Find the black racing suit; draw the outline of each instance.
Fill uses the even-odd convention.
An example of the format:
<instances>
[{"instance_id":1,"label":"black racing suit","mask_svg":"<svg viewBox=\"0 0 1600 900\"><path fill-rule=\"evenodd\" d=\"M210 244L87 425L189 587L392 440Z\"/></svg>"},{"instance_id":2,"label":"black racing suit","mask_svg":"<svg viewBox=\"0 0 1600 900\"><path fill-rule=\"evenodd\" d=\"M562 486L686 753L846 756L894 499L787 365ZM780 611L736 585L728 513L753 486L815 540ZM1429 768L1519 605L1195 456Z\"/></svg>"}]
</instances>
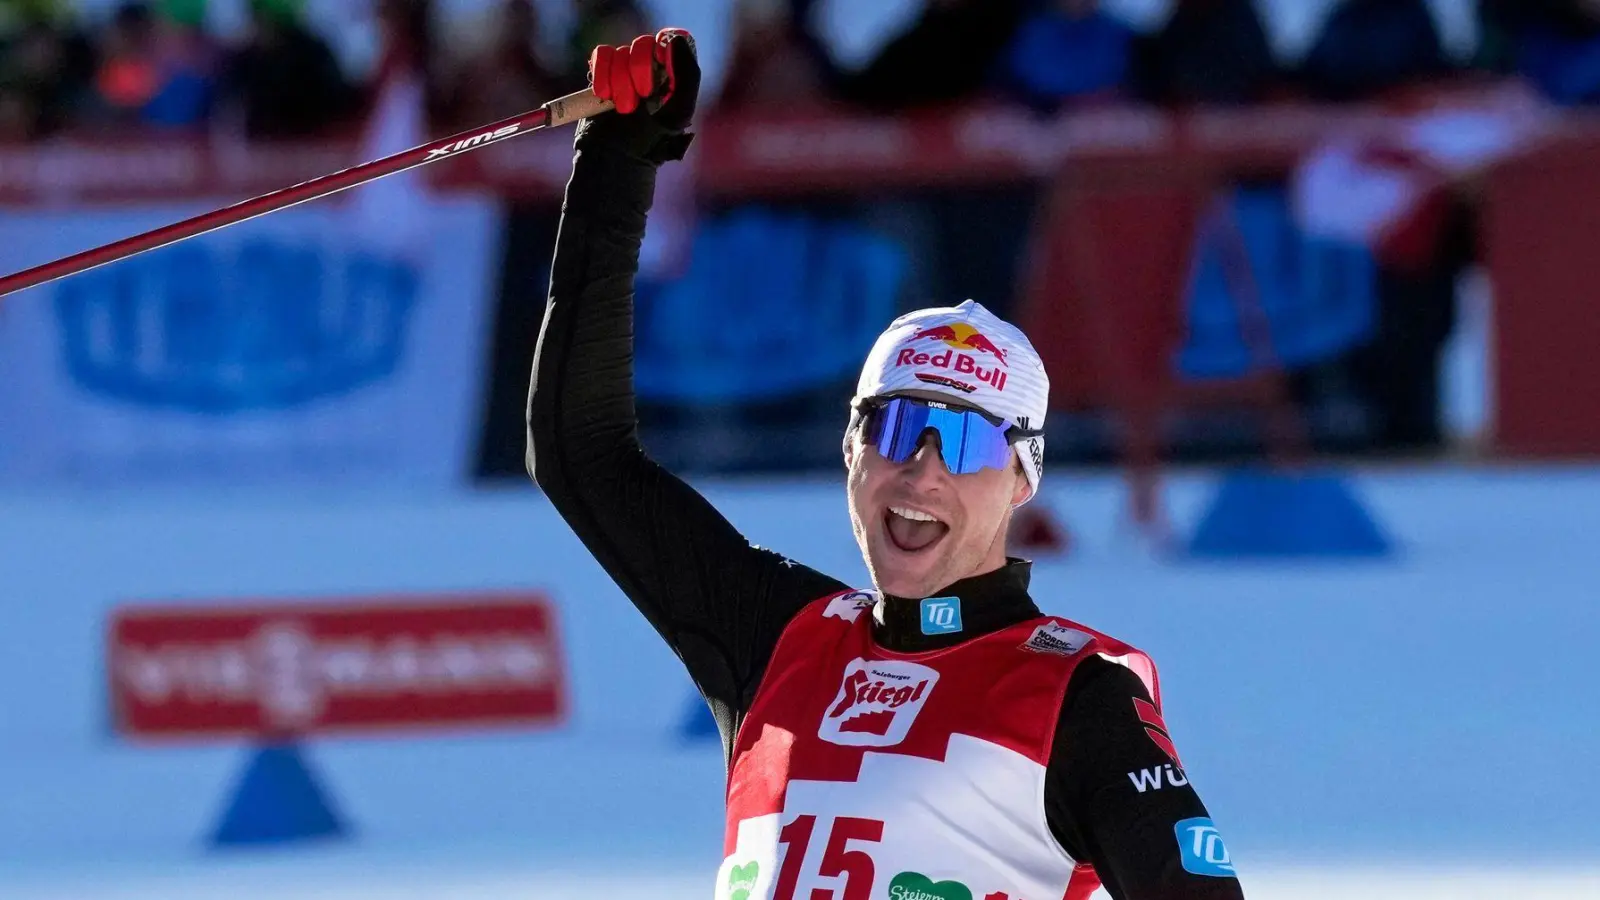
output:
<instances>
[{"instance_id":1,"label":"black racing suit","mask_svg":"<svg viewBox=\"0 0 1600 900\"><path fill-rule=\"evenodd\" d=\"M847 585L748 541L697 492L649 458L638 441L632 368L633 286L657 172L640 139L607 120L644 120L611 115L581 126L554 255L546 315L535 356L527 413L527 465L537 484L603 567L679 656L713 712L728 754L784 626L804 605ZM1093 864L1110 896L1123 900L1242 897L1237 880L1185 871L1174 830L1177 821L1208 815L1193 786L1164 781L1140 791L1139 773L1162 768L1172 760L1147 734L1131 698L1150 699L1141 681L1128 669L1096 657L1083 661L1068 688L1048 769L1045 796L1049 829L1072 859ZM942 646L1041 615L1028 594L1029 563L1014 559L1000 570L961 581L939 593L960 596L965 629L954 635L924 636L915 600L889 598L873 638L893 651L910 652Z\"/></svg>"}]
</instances>

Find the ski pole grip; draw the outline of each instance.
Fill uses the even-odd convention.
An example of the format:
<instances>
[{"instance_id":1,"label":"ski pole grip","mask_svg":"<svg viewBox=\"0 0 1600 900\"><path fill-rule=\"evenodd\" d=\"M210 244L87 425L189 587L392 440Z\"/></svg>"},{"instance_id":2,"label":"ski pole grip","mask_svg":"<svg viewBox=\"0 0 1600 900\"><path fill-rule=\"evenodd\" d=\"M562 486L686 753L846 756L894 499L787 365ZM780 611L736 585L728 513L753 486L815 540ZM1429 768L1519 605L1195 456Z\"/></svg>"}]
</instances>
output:
<instances>
[{"instance_id":1,"label":"ski pole grip","mask_svg":"<svg viewBox=\"0 0 1600 900\"><path fill-rule=\"evenodd\" d=\"M598 97L588 88L581 90L545 103L542 107L549 115L549 127L558 127L575 123L581 119L599 115L614 109L612 102Z\"/></svg>"}]
</instances>

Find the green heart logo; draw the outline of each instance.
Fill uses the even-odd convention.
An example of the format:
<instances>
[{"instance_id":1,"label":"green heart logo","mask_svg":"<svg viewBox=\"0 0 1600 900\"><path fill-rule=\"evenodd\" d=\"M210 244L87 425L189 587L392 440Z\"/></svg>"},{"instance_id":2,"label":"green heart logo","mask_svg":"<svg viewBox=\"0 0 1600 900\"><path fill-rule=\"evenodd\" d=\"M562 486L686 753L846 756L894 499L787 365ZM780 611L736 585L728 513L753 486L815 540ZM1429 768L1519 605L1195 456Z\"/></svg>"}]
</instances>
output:
<instances>
[{"instance_id":1,"label":"green heart logo","mask_svg":"<svg viewBox=\"0 0 1600 900\"><path fill-rule=\"evenodd\" d=\"M742 866L735 866L729 871L728 884L730 889L729 900L747 900L754 887L759 871L759 864L754 860Z\"/></svg>"},{"instance_id":2,"label":"green heart logo","mask_svg":"<svg viewBox=\"0 0 1600 900\"><path fill-rule=\"evenodd\" d=\"M941 881L936 883L924 875L914 872L902 872L891 880L889 891L890 900L972 900L972 891L966 886L956 881Z\"/></svg>"}]
</instances>

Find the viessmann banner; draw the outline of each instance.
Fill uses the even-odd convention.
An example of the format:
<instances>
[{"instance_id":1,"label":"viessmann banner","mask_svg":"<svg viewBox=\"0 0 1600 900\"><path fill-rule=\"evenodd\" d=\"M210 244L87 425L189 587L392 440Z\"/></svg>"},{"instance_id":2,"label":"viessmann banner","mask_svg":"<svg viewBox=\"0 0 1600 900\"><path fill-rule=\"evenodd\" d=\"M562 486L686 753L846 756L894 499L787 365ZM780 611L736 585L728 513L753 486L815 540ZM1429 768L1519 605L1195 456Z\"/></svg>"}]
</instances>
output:
<instances>
[{"instance_id":1,"label":"viessmann banner","mask_svg":"<svg viewBox=\"0 0 1600 900\"><path fill-rule=\"evenodd\" d=\"M123 736L157 738L393 730L397 728L451 729L492 725L542 727L561 724L568 709L566 672L554 607L543 594L374 597L302 603L220 604L208 607L132 604L115 610L108 627L105 664L113 726Z\"/></svg>"},{"instance_id":2,"label":"viessmann banner","mask_svg":"<svg viewBox=\"0 0 1600 900\"><path fill-rule=\"evenodd\" d=\"M238 484L267 482L453 484L470 474L481 381L479 367L492 304L501 213L491 200L460 195L387 207L375 221L371 206L325 201L297 207L26 291L0 303L0 484ZM13 271L188 217L227 200L192 203L0 211L0 270Z\"/></svg>"}]
</instances>

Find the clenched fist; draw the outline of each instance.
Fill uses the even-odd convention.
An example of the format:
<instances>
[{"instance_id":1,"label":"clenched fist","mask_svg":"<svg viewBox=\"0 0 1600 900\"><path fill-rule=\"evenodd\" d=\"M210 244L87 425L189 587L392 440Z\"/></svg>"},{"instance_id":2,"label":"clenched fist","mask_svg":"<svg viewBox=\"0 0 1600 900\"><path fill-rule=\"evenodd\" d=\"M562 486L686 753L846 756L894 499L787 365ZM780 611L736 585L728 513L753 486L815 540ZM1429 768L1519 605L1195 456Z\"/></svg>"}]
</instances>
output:
<instances>
[{"instance_id":1,"label":"clenched fist","mask_svg":"<svg viewBox=\"0 0 1600 900\"><path fill-rule=\"evenodd\" d=\"M594 94L613 103L616 112L626 116L642 109L668 131L681 132L688 127L694 114L701 77L693 37L684 29L666 28L653 35L641 35L628 44L616 46L602 45L594 48L589 60L589 76Z\"/></svg>"}]
</instances>

